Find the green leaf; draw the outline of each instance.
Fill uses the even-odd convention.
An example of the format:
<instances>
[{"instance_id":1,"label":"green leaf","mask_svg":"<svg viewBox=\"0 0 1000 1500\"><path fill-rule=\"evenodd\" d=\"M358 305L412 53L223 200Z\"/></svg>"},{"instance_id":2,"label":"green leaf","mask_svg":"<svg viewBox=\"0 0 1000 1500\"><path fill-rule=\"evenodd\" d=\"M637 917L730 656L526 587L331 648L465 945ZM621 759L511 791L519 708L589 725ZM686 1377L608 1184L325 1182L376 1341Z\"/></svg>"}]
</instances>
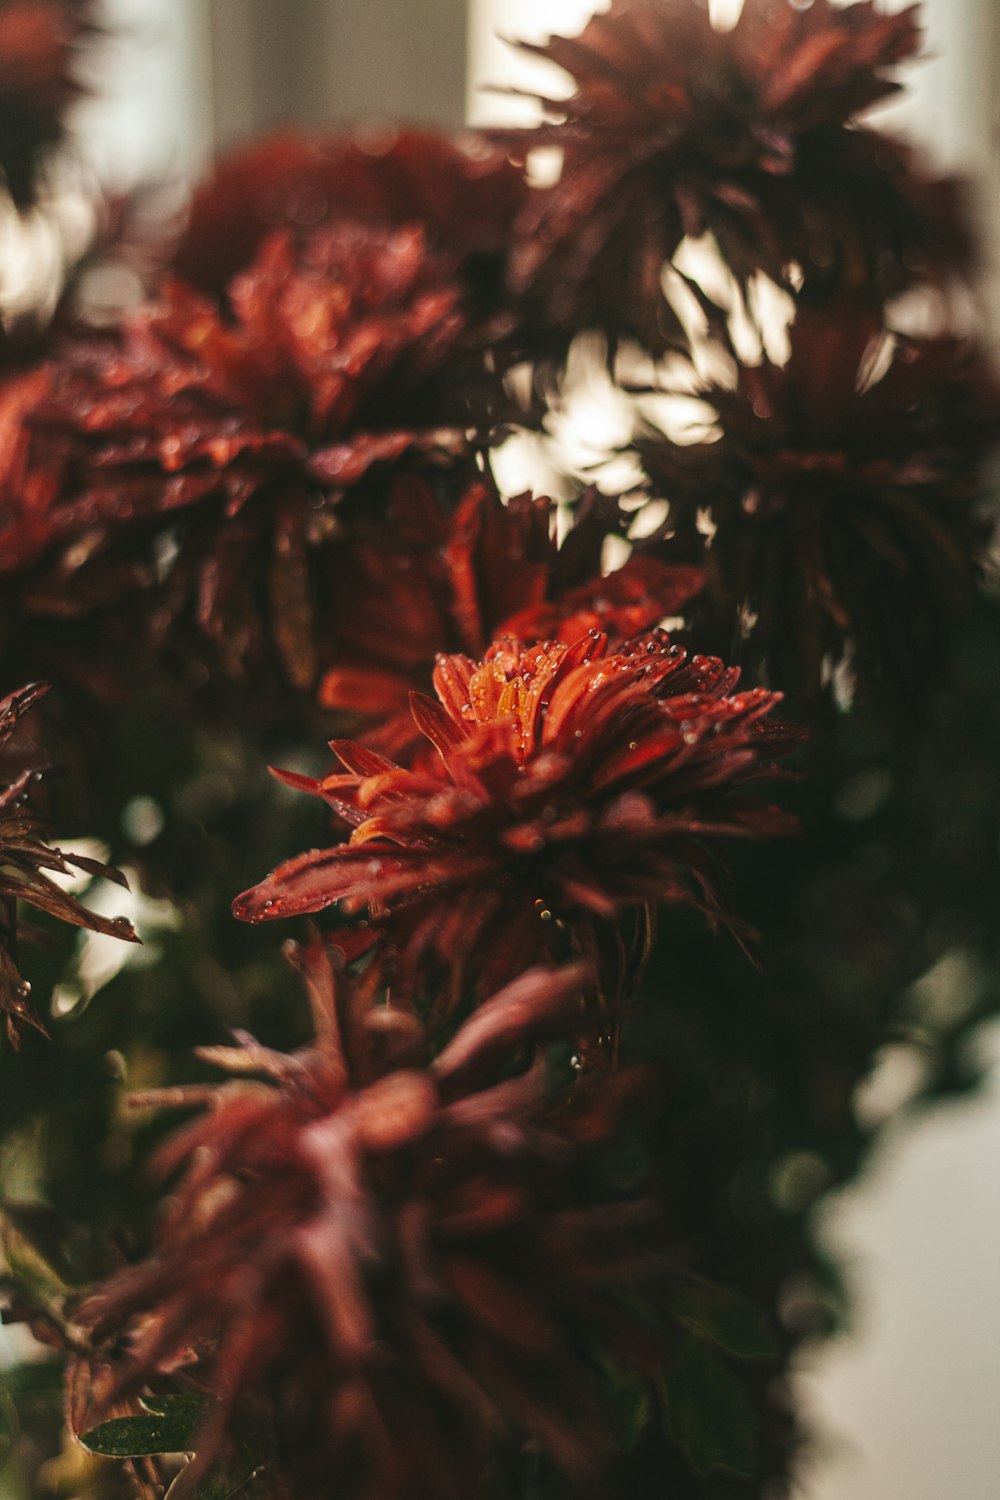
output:
<instances>
[{"instance_id":1,"label":"green leaf","mask_svg":"<svg viewBox=\"0 0 1000 1500\"><path fill-rule=\"evenodd\" d=\"M0 1207L0 1249L9 1275L37 1304L47 1310L60 1304L72 1290L42 1245L30 1206L5 1204Z\"/></svg>"},{"instance_id":2,"label":"green leaf","mask_svg":"<svg viewBox=\"0 0 1000 1500\"><path fill-rule=\"evenodd\" d=\"M667 1428L670 1436L695 1471L702 1476L719 1468L748 1480L754 1475L756 1456L756 1427L754 1413L743 1384L717 1351L704 1338L693 1336L687 1339L674 1364L663 1375L661 1385Z\"/></svg>"},{"instance_id":3,"label":"green leaf","mask_svg":"<svg viewBox=\"0 0 1000 1500\"><path fill-rule=\"evenodd\" d=\"M648 1421L650 1413L650 1399L648 1383L643 1377L623 1369L610 1359L601 1359L601 1371L612 1439L619 1451L628 1452L634 1448Z\"/></svg>"},{"instance_id":4,"label":"green leaf","mask_svg":"<svg viewBox=\"0 0 1000 1500\"><path fill-rule=\"evenodd\" d=\"M621 1127L596 1152L596 1162L599 1180L618 1192L624 1194L638 1192L649 1179L651 1172L651 1161L645 1138L647 1127L643 1126Z\"/></svg>"},{"instance_id":5,"label":"green leaf","mask_svg":"<svg viewBox=\"0 0 1000 1500\"><path fill-rule=\"evenodd\" d=\"M59 1360L28 1361L0 1370L0 1462L5 1460L20 1429L22 1417L33 1415L40 1407L56 1414L61 1409L63 1400L63 1362Z\"/></svg>"},{"instance_id":6,"label":"green leaf","mask_svg":"<svg viewBox=\"0 0 1000 1500\"><path fill-rule=\"evenodd\" d=\"M184 1394L148 1398L141 1403L148 1415L117 1418L102 1423L80 1436L80 1442L89 1451L102 1456L125 1458L189 1452L193 1450L193 1440L210 1404L209 1398Z\"/></svg>"},{"instance_id":7,"label":"green leaf","mask_svg":"<svg viewBox=\"0 0 1000 1500\"><path fill-rule=\"evenodd\" d=\"M181 1500L182 1495L187 1500L236 1500L250 1483L262 1470L258 1464L247 1459L245 1468L237 1471L238 1477L227 1475L209 1476L198 1488L194 1496L189 1496L189 1486L185 1478L186 1470L182 1468L169 1487L162 1500Z\"/></svg>"},{"instance_id":8,"label":"green leaf","mask_svg":"<svg viewBox=\"0 0 1000 1500\"><path fill-rule=\"evenodd\" d=\"M55 1396L61 1400L64 1388L64 1362L60 1359L48 1359L37 1361L26 1361L0 1370L0 1389L16 1400L26 1398Z\"/></svg>"},{"instance_id":9,"label":"green leaf","mask_svg":"<svg viewBox=\"0 0 1000 1500\"><path fill-rule=\"evenodd\" d=\"M9 1392L0 1387L0 1461L5 1460L8 1456L19 1428L17 1410Z\"/></svg>"},{"instance_id":10,"label":"green leaf","mask_svg":"<svg viewBox=\"0 0 1000 1500\"><path fill-rule=\"evenodd\" d=\"M197 1490L194 1500L229 1500L242 1488L242 1484L235 1486L225 1480L218 1479L209 1481ZM169 1500L169 1493L164 1500Z\"/></svg>"},{"instance_id":11,"label":"green leaf","mask_svg":"<svg viewBox=\"0 0 1000 1500\"><path fill-rule=\"evenodd\" d=\"M670 1299L670 1310L677 1319L703 1334L728 1353L744 1359L773 1358L779 1351L767 1309L738 1291L704 1282L689 1282L676 1287Z\"/></svg>"}]
</instances>

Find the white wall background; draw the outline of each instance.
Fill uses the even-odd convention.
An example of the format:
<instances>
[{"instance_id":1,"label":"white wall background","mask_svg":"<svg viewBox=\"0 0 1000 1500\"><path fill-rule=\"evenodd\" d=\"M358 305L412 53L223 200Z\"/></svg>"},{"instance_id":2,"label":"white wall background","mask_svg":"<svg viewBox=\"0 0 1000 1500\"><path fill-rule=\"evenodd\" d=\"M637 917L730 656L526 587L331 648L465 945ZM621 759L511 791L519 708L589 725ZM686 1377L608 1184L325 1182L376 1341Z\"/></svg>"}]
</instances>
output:
<instances>
[{"instance_id":1,"label":"white wall background","mask_svg":"<svg viewBox=\"0 0 1000 1500\"><path fill-rule=\"evenodd\" d=\"M189 176L203 170L211 150L211 110L208 15L205 0L102 0L98 16L107 25L108 39L98 47L90 65L95 78L95 97L78 106L73 119L89 159L112 187L129 187L137 181Z\"/></svg>"}]
</instances>

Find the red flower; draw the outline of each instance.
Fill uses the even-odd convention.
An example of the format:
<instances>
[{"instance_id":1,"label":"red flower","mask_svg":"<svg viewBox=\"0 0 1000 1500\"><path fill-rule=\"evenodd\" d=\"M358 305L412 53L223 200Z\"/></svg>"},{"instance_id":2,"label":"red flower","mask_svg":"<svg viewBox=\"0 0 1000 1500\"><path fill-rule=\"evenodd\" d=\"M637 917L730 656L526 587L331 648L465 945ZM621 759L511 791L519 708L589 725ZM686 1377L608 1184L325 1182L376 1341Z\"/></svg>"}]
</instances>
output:
<instances>
[{"instance_id":1,"label":"red flower","mask_svg":"<svg viewBox=\"0 0 1000 1500\"><path fill-rule=\"evenodd\" d=\"M175 270L193 285L215 295L223 295L232 277L247 265L266 236L279 226L304 236L319 224L345 218L385 228L422 225L432 252L452 258L467 283L484 292L499 287L501 262L510 238L510 225L526 193L522 174L499 148L471 130L452 137L421 129L386 126L341 137L309 137L291 131L259 140L223 159L194 197L187 228L172 258Z\"/></svg>"},{"instance_id":2,"label":"red flower","mask_svg":"<svg viewBox=\"0 0 1000 1500\"><path fill-rule=\"evenodd\" d=\"M997 386L974 347L952 339L913 340L886 333L880 321L851 304L839 304L825 313L802 308L791 331L791 355L786 365L736 366L735 388L714 386L703 393L719 414L720 440L685 448L654 440L639 445L656 490L668 497L675 555L704 562L708 577L698 629L715 627L715 639L729 639L739 611L747 618L749 661L765 680L804 699L825 692L836 666L849 663L864 686L912 700L911 688L927 673L929 653L940 647L948 617L973 599L987 533L983 517L984 461L996 445L1000 408ZM698 529L700 513L706 511L715 530L709 543Z\"/></svg>"},{"instance_id":3,"label":"red flower","mask_svg":"<svg viewBox=\"0 0 1000 1500\"><path fill-rule=\"evenodd\" d=\"M183 1173L171 1192L152 1258L121 1273L77 1310L77 1321L104 1336L125 1325L125 1350L103 1406L170 1375L213 1396L186 1482L193 1484L233 1438L268 1460L300 1500L337 1493L362 1500L464 1500L480 1491L487 1460L501 1444L533 1438L580 1481L611 1447L592 1356L594 1340L609 1341L618 1358L648 1358L651 1340L620 1296L664 1277L665 1261L649 1252L656 1215L644 1204L594 1206L587 1189L586 1146L607 1136L631 1081L593 1077L554 1097L543 1054L513 1077L508 1060L579 1024L582 970L534 970L488 1002L431 1064L420 1025L410 1012L372 1004L370 991L335 984L323 949L313 946L303 959L317 1024L315 1046L291 1056L271 1052L245 1037L237 1048L206 1048L201 1055L246 1079L190 1093L211 1106L158 1153L161 1173Z\"/></svg>"},{"instance_id":4,"label":"red flower","mask_svg":"<svg viewBox=\"0 0 1000 1500\"><path fill-rule=\"evenodd\" d=\"M117 871L84 856L67 854L48 844L44 822L26 806L27 793L40 774L40 763L35 753L14 753L14 740L19 721L48 689L44 684L33 684L0 700L0 855L0 1009L11 1044L18 1046L20 1026L27 1023L44 1032L44 1026L27 1001L32 986L22 978L17 965L17 903L23 902L73 925L134 942L138 940L128 920L121 918L109 920L91 912L50 878L50 872L68 875L78 870L115 881L127 889L125 878Z\"/></svg>"},{"instance_id":5,"label":"red flower","mask_svg":"<svg viewBox=\"0 0 1000 1500\"><path fill-rule=\"evenodd\" d=\"M151 624L161 635L187 623L211 642L232 675L267 662L275 647L288 680L301 689L315 677L325 549L338 532L345 497L378 503L383 477L404 462L451 464L467 447L465 431L471 419L457 386L469 334L460 292L415 228L384 233L341 224L297 246L281 234L268 241L251 270L231 287L231 318L178 283L168 290L162 306L129 322L118 339L95 338L10 389L6 398L3 487L0 496L0 573L18 573L23 608L28 615L80 615L100 604L136 603L136 636Z\"/></svg>"},{"instance_id":6,"label":"red flower","mask_svg":"<svg viewBox=\"0 0 1000 1500\"><path fill-rule=\"evenodd\" d=\"M714 845L721 836L760 837L788 831L792 822L775 808L738 796L747 785L775 775L774 758L787 752L797 735L787 726L765 721L778 697L762 690L735 693L738 674L713 658L692 658L658 631L610 654L605 636L586 637L571 647L500 642L479 665L463 656L441 658L434 677L441 706L414 694L413 719L440 753L440 764L412 773L355 744L334 742L345 770L318 782L285 774L287 782L323 796L354 831L351 843L293 858L233 904L238 917L254 921L318 911L340 900L348 912L365 911L392 942L406 993L438 969L449 979L438 1008L454 1005L472 984L487 991L535 961L572 951L596 960L605 994L614 1001L635 975L657 904L681 901L733 926L722 897Z\"/></svg>"},{"instance_id":7,"label":"red flower","mask_svg":"<svg viewBox=\"0 0 1000 1500\"><path fill-rule=\"evenodd\" d=\"M520 133L522 151L551 143L565 153L558 184L532 193L517 223L518 243L512 259L512 285L559 327L573 333L582 325L600 326L612 335L633 334L657 352L679 333L662 293L660 273L683 237L712 231L733 271L742 279L760 268L783 281L793 261L809 281L886 292L910 283L938 257L948 270L970 255L965 228L956 222L955 188L919 177L902 147L853 123L858 113L897 90L891 71L916 52L920 39L915 6L887 16L867 0L844 7L827 0L748 0L734 30L716 31L703 0L616 0L609 13L595 16L577 39L557 37L528 49L563 66L577 84L570 99L542 101L563 122Z\"/></svg>"},{"instance_id":8,"label":"red flower","mask_svg":"<svg viewBox=\"0 0 1000 1500\"><path fill-rule=\"evenodd\" d=\"M94 29L92 0L0 0L0 166L9 191L17 206L26 207L33 199L40 158L61 139L63 114L84 90L73 69L81 44Z\"/></svg>"},{"instance_id":9,"label":"red flower","mask_svg":"<svg viewBox=\"0 0 1000 1500\"><path fill-rule=\"evenodd\" d=\"M389 755L401 757L423 741L409 710L410 690L431 691L434 665L440 653L460 652L479 658L493 639L510 633L529 645L543 639L559 639L569 644L599 627L615 645L678 613L700 588L703 576L697 567L667 566L655 557L635 554L617 571L602 577L601 556L606 537L624 532L628 519L617 502L590 491L579 504L571 527L560 546L555 542L555 508L549 499L521 495L504 504L486 483L473 485L449 520L428 483L409 477L395 486L387 522L358 530L342 548L329 642L334 665L323 680L320 696L323 706L373 719L366 742Z\"/></svg>"}]
</instances>

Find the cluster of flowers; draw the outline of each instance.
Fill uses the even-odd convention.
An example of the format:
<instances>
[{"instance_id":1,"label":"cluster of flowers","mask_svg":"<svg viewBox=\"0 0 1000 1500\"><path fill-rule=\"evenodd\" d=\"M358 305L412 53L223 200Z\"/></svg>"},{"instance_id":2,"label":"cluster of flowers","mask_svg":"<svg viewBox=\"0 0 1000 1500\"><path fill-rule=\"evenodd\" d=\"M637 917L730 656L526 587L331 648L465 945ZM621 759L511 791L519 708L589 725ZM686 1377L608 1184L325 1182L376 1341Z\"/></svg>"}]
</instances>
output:
<instances>
[{"instance_id":1,"label":"cluster of flowers","mask_svg":"<svg viewBox=\"0 0 1000 1500\"><path fill-rule=\"evenodd\" d=\"M971 256L954 184L930 179L900 146L855 118L897 88L890 74L920 43L914 10L883 16L873 4L748 0L736 28L718 31L698 0L618 0L579 35L537 49L571 73L576 88L536 130L452 141L414 131L320 143L282 136L226 162L194 201L190 223L149 306L111 330L66 332L57 351L0 392L0 656L120 700L152 669L178 690L229 682L248 716L321 709L361 740L335 739L336 769L321 779L277 773L332 808L337 842L290 859L234 903L252 923L335 910L334 920L297 955L313 1004L315 1042L296 1054L277 1054L246 1036L205 1056L235 1079L173 1095L201 1112L160 1151L160 1170L177 1178L150 1259L122 1270L74 1311L98 1372L90 1418L164 1385L206 1397L188 1484L247 1443L300 1500L339 1490L371 1499L479 1494L499 1450L531 1440L581 1483L609 1448L599 1374L605 1357L652 1378L666 1337L665 1288L679 1272L659 1216L645 1199L610 1199L595 1182L595 1159L641 1080L618 1062L618 1043L661 917L684 905L754 944L726 894L725 843L792 832L793 818L757 795L804 735L774 715L783 692L807 718L845 660L877 688L912 671L974 585L984 536L977 471L996 428L997 400L978 353L958 338L905 338L886 329L885 297L967 273ZM743 290L763 272L796 295L789 359L743 364L718 308L702 302L733 376L697 387L718 419L714 441L679 448L651 428L638 440L646 497L670 501L663 527L631 540L635 500L587 493L563 530L548 498L501 499L487 465L494 434L512 412L503 373L591 328L657 356L685 341L662 278L682 239L710 233ZM0 798L0 893L99 926L41 873L67 866L18 807L25 771ZM534 148L554 145L564 154L555 186L530 187L523 168ZM756 686L714 654L743 618ZM9 943L0 931L4 1008L28 1014ZM0 744L31 695L0 704ZM603 569L608 538L632 541L625 563ZM673 638L661 624L687 610L689 630Z\"/></svg>"}]
</instances>

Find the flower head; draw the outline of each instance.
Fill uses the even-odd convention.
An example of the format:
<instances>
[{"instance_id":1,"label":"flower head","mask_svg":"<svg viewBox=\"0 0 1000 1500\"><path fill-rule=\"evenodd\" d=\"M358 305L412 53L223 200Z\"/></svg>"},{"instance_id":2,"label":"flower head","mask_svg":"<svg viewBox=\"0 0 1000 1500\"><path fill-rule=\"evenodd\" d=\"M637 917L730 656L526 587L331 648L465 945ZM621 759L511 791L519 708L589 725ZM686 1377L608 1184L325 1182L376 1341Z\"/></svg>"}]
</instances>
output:
<instances>
[{"instance_id":1,"label":"flower head","mask_svg":"<svg viewBox=\"0 0 1000 1500\"><path fill-rule=\"evenodd\" d=\"M500 285L502 258L508 245L511 222L525 195L523 176L504 151L471 130L452 137L424 129L380 126L337 137L310 136L290 131L260 139L224 158L193 197L188 224L171 260L176 272L192 285L214 295L223 295L232 277L247 265L265 238L279 226L304 237L324 223L346 219L390 229L406 225L422 226L432 253L450 258L466 284L483 293Z\"/></svg>"},{"instance_id":2,"label":"flower head","mask_svg":"<svg viewBox=\"0 0 1000 1500\"><path fill-rule=\"evenodd\" d=\"M52 874L71 875L77 870L109 879L127 888L125 878L117 871L84 856L60 851L49 844L44 823L26 804L29 789L40 777L41 764L35 752L15 748L19 721L48 690L45 684L32 684L0 700L0 1009L11 1044L18 1045L20 1027L26 1023L44 1032L43 1025L28 1003L31 987L20 974L17 962L17 907L19 901L74 925L134 942L138 940L127 918L107 919L87 910L76 898L52 879Z\"/></svg>"},{"instance_id":3,"label":"flower head","mask_svg":"<svg viewBox=\"0 0 1000 1500\"><path fill-rule=\"evenodd\" d=\"M678 613L700 589L704 577L696 566L666 565L655 556L635 553L617 571L602 575L602 550L607 537L623 533L629 521L618 502L591 491L584 497L561 544L555 538L556 508L547 497L517 496L505 504L485 482L473 485L449 518L428 482L408 475L394 487L387 520L358 528L341 550L329 641L334 663L321 684L322 705L368 719L367 744L393 757L407 756L415 744L426 744L409 711L410 691L430 691L437 656L458 651L478 659L494 638L510 634L529 644L556 638L571 643L598 628L616 645Z\"/></svg>"},{"instance_id":4,"label":"flower head","mask_svg":"<svg viewBox=\"0 0 1000 1500\"><path fill-rule=\"evenodd\" d=\"M750 784L775 775L774 759L789 750L796 733L768 719L778 697L762 690L736 692L738 674L714 658L693 657L656 631L610 653L606 638L596 634L570 645L498 643L479 664L463 656L442 657L434 674L439 703L414 694L413 718L439 752L439 762L410 772L355 744L334 742L343 769L318 782L286 775L288 782L323 796L354 831L350 843L293 858L234 903L237 916L254 921L317 911L339 901L384 929L396 953L400 981L407 992L437 969L448 976L441 1005L454 1004L472 985L488 991L534 961L565 952L582 953L596 964L606 998L616 999L634 976L658 904L683 902L729 924L714 851L719 838L788 832L790 820L776 809L739 795Z\"/></svg>"},{"instance_id":5,"label":"flower head","mask_svg":"<svg viewBox=\"0 0 1000 1500\"><path fill-rule=\"evenodd\" d=\"M632 1084L626 1077L591 1079L554 1095L538 1045L575 1024L584 974L535 969L488 1002L431 1063L420 1025L410 1012L372 1004L370 988L335 984L328 957L315 943L302 956L318 1027L313 1048L291 1055L273 1053L244 1037L236 1048L207 1048L203 1055L238 1077L222 1086L191 1092L209 1107L160 1150L160 1172L177 1174L152 1258L121 1273L80 1307L76 1319L102 1336L125 1327L124 1350L104 1404L172 1374L215 1398L196 1443L192 1483L232 1437L248 1442L304 1500L336 1492L360 1500L387 1500L403 1492L423 1500L460 1500L480 1492L486 1460L503 1443L533 1438L578 1479L603 1456L608 1426L590 1358L606 1329L619 1355L651 1344L617 1296L663 1274L664 1260L650 1254L655 1217L648 1205L596 1204L587 1191L586 1147L606 1137ZM509 1071L520 1050L522 1071Z\"/></svg>"},{"instance_id":6,"label":"flower head","mask_svg":"<svg viewBox=\"0 0 1000 1500\"><path fill-rule=\"evenodd\" d=\"M326 598L317 578L345 510L382 495L382 481L403 463L450 466L465 451L469 416L455 367L469 343L461 291L431 253L419 229L386 232L342 225L297 244L281 233L265 244L252 268L232 285L229 314L177 283L166 292L163 305L128 322L120 337L96 337L16 384L6 394L3 486L0 490L0 573L15 574L28 614L82 615L99 603L136 604L138 620L161 637L182 626L210 641L227 670L236 675L276 653L286 678L299 689L311 685L318 667L314 597Z\"/></svg>"},{"instance_id":7,"label":"flower head","mask_svg":"<svg viewBox=\"0 0 1000 1500\"><path fill-rule=\"evenodd\" d=\"M0 170L13 200L23 208L33 199L40 158L61 138L63 113L84 91L73 69L81 44L94 29L92 0L0 0Z\"/></svg>"},{"instance_id":8,"label":"flower head","mask_svg":"<svg viewBox=\"0 0 1000 1500\"><path fill-rule=\"evenodd\" d=\"M565 67L577 86L569 98L542 101L561 120L521 134L523 150L553 143L565 153L561 177L554 186L532 192L518 221L518 245L511 261L514 290L542 308L553 324L571 331L589 323L614 335L632 334L658 352L678 333L661 289L662 270L683 237L713 232L728 263L741 280L759 269L782 281L793 261L809 281L884 293L909 283L938 258L950 266L969 254L953 187L924 180L900 146L854 123L858 113L897 90L892 70L916 52L920 39L915 6L887 15L866 0L843 7L830 0L748 0L734 29L717 31L702 0L616 0L608 13L595 15L577 39L558 37L528 49Z\"/></svg>"},{"instance_id":9,"label":"flower head","mask_svg":"<svg viewBox=\"0 0 1000 1500\"><path fill-rule=\"evenodd\" d=\"M720 439L685 448L654 440L639 445L655 488L670 500L669 523L677 556L702 559L708 572L702 625L728 640L738 614L747 621L749 658L769 683L805 700L825 691L837 666L850 666L861 684L908 698L950 616L973 597L985 542L982 464L997 442L997 384L972 346L953 339L909 339L887 333L880 322L854 305L841 304L825 312L801 308L791 331L791 354L786 364L736 365L735 386L714 386L703 393L719 414ZM709 543L699 532L699 514L707 510L713 530Z\"/></svg>"}]
</instances>

